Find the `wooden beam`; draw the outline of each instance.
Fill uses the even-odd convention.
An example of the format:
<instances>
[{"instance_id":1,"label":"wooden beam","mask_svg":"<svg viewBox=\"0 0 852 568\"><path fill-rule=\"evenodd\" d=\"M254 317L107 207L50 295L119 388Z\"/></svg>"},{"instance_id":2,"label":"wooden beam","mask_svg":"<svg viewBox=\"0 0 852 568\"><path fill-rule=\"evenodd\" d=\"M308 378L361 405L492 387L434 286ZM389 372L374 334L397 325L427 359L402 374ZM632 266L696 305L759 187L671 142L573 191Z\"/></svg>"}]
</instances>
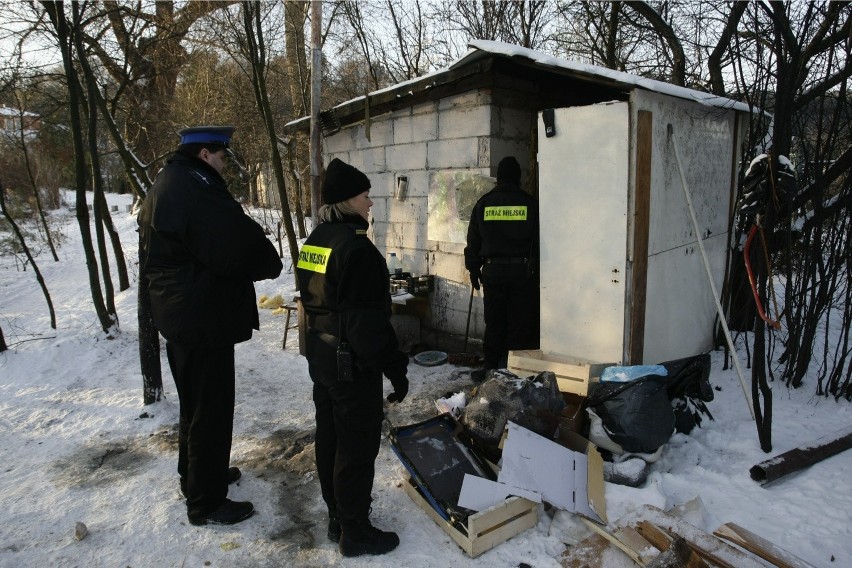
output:
<instances>
[{"instance_id":1,"label":"wooden beam","mask_svg":"<svg viewBox=\"0 0 852 568\"><path fill-rule=\"evenodd\" d=\"M645 317L646 310L649 237L653 141L653 115L650 111L640 110L637 117L636 138L634 209L633 218L633 243L631 273L631 294L627 365L638 365L643 363L644 349Z\"/></svg>"}]
</instances>

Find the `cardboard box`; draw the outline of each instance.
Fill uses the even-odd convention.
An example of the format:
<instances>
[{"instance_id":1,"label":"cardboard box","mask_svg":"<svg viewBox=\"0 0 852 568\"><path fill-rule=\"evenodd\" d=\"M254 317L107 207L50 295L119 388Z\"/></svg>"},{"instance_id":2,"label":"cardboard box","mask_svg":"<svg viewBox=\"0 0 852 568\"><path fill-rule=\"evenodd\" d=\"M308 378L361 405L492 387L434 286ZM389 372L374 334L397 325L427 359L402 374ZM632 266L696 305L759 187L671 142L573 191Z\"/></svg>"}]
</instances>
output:
<instances>
[{"instance_id":1,"label":"cardboard box","mask_svg":"<svg viewBox=\"0 0 852 568\"><path fill-rule=\"evenodd\" d=\"M519 376L525 377L547 371L555 372L560 391L573 393L584 397L588 392L590 383L599 381L601 374L605 368L613 365L615 363L595 363L569 356L542 352L541 350L514 350L509 352L508 359L508 370Z\"/></svg>"},{"instance_id":2,"label":"cardboard box","mask_svg":"<svg viewBox=\"0 0 852 568\"><path fill-rule=\"evenodd\" d=\"M561 509L579 514L596 522L607 523L603 469L603 461L594 444L573 432L560 432L559 440L550 440L522 427L510 422L508 436L502 453L502 467L497 482L538 492L542 499Z\"/></svg>"},{"instance_id":3,"label":"cardboard box","mask_svg":"<svg viewBox=\"0 0 852 568\"><path fill-rule=\"evenodd\" d=\"M457 528L442 518L425 498L411 478L404 481L404 488L409 497L431 517L470 557L475 557L533 526L538 523L538 504L519 497L510 497L503 502L468 517L465 532Z\"/></svg>"},{"instance_id":4,"label":"cardboard box","mask_svg":"<svg viewBox=\"0 0 852 568\"><path fill-rule=\"evenodd\" d=\"M566 405L561 414L559 421L560 432L565 431L582 434L586 423L585 419L586 415L585 408L586 397L567 392L562 393Z\"/></svg>"}]
</instances>

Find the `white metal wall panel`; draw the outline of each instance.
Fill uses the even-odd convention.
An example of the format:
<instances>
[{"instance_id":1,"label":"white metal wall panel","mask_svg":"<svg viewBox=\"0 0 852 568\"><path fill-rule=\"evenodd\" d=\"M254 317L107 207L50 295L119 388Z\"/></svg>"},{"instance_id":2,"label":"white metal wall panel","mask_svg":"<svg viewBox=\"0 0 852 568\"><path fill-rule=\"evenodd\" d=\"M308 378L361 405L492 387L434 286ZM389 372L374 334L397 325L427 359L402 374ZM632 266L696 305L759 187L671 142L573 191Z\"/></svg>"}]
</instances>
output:
<instances>
[{"instance_id":1,"label":"white metal wall panel","mask_svg":"<svg viewBox=\"0 0 852 568\"><path fill-rule=\"evenodd\" d=\"M632 112L647 110L653 114L653 138L649 233L649 249L643 362L649 364L700 353L713 347L713 325L716 314L712 293L685 198L677 163L667 132L667 124L672 126L701 233L710 262L717 290L721 291L724 276L734 148L735 144L734 112L695 104L659 94L636 89L631 98Z\"/></svg>"},{"instance_id":2,"label":"white metal wall panel","mask_svg":"<svg viewBox=\"0 0 852 568\"><path fill-rule=\"evenodd\" d=\"M629 126L627 102L555 110L556 136L545 138L543 120L538 119L541 272L541 348L545 351L567 355L595 362L621 361L623 352L625 275L627 223Z\"/></svg>"}]
</instances>

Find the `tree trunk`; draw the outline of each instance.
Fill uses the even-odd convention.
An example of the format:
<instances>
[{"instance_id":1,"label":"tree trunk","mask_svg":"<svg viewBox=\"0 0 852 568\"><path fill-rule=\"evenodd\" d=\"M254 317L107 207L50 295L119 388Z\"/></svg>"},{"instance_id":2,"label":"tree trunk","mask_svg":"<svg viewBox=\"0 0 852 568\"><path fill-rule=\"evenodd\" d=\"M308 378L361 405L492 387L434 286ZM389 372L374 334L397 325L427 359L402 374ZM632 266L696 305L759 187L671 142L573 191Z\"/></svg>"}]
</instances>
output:
<instances>
[{"instance_id":1,"label":"tree trunk","mask_svg":"<svg viewBox=\"0 0 852 568\"><path fill-rule=\"evenodd\" d=\"M0 184L0 210L8 221L19 241L30 263L33 267L36 277L45 297L48 307L52 329L56 329L56 319L51 297L41 273L27 245L23 235L18 226L6 208L5 199L5 189L1 181ZM6 347L4 342L3 347ZM6 349L0 349L1 351Z\"/></svg>"},{"instance_id":2,"label":"tree trunk","mask_svg":"<svg viewBox=\"0 0 852 568\"><path fill-rule=\"evenodd\" d=\"M162 374L160 360L160 347L159 334L153 319L149 293L149 281L145 274L145 267L147 255L142 236L140 230L139 235L139 275L137 305L139 332L139 348L141 369L143 380L143 404L148 405L161 400L163 391Z\"/></svg>"},{"instance_id":3,"label":"tree trunk","mask_svg":"<svg viewBox=\"0 0 852 568\"><path fill-rule=\"evenodd\" d=\"M0 328L0 353L4 352L9 349L8 348L3 333L1 326Z\"/></svg>"},{"instance_id":4,"label":"tree trunk","mask_svg":"<svg viewBox=\"0 0 852 568\"><path fill-rule=\"evenodd\" d=\"M292 263L298 258L298 247L293 226L293 220L289 205L280 153L278 147L278 139L275 132L274 120L267 92L265 72L265 50L263 46L262 24L260 16L260 3L243 4L244 25L248 43L248 54L251 59L252 75L252 81L257 102L262 114L271 148L272 158L272 165L281 202L282 220L288 240Z\"/></svg>"},{"instance_id":5,"label":"tree trunk","mask_svg":"<svg viewBox=\"0 0 852 568\"><path fill-rule=\"evenodd\" d=\"M302 183L302 178L298 173L297 167L294 154L294 144L292 140L285 147L287 158L290 177L293 183L294 204L298 229L299 233L299 238L304 239L307 235L303 205L304 187Z\"/></svg>"},{"instance_id":6,"label":"tree trunk","mask_svg":"<svg viewBox=\"0 0 852 568\"><path fill-rule=\"evenodd\" d=\"M619 18L621 7L621 2L613 1L610 5L610 11L607 23L607 34L605 40L605 46L604 65L609 68L614 69L620 69L616 52Z\"/></svg>"},{"instance_id":7,"label":"tree trunk","mask_svg":"<svg viewBox=\"0 0 852 568\"><path fill-rule=\"evenodd\" d=\"M308 96L310 89L310 79L305 48L306 43L304 31L304 27L308 16L308 3L298 1L288 0L285 4L285 44L286 66L288 74L291 103L295 116L304 116L310 112L310 102ZM293 140L284 141L288 165L287 180L291 189L292 201L295 211L297 226L299 233L299 238L306 238L306 231L303 206L303 193L304 188L294 159Z\"/></svg>"},{"instance_id":8,"label":"tree trunk","mask_svg":"<svg viewBox=\"0 0 852 568\"><path fill-rule=\"evenodd\" d=\"M57 38L62 55L64 69L69 95L69 112L74 150L74 161L76 192L76 216L81 232L81 238L86 260L93 303L101 326L105 333L109 334L114 322L107 311L103 298L98 273L98 267L91 236L86 199L86 172L80 108L82 101L82 92L73 63L73 44L68 23L65 17L63 2L54 3L44 0L42 4L49 16L57 34ZM79 19L79 6L72 4L72 9L76 16L75 20Z\"/></svg>"},{"instance_id":9,"label":"tree trunk","mask_svg":"<svg viewBox=\"0 0 852 568\"><path fill-rule=\"evenodd\" d=\"M672 28L660 15L656 10L647 3L643 1L629 1L625 3L644 17L654 29L662 40L667 44L671 52L672 62L672 71L671 82L676 85L680 86L684 86L685 82L685 73L686 59L681 42Z\"/></svg>"},{"instance_id":10,"label":"tree trunk","mask_svg":"<svg viewBox=\"0 0 852 568\"><path fill-rule=\"evenodd\" d=\"M708 66L710 77L711 89L714 94L721 96L726 96L726 92L722 70L722 57L730 48L730 43L732 38L736 32L741 18L743 14L748 7L748 2L734 2L718 42L708 58Z\"/></svg>"},{"instance_id":11,"label":"tree trunk","mask_svg":"<svg viewBox=\"0 0 852 568\"><path fill-rule=\"evenodd\" d=\"M32 165L30 161L25 134L25 130L22 125L20 132L20 138L21 148L29 181L32 189L41 224L45 233L45 237L55 262L59 260L47 222L38 187L33 171ZM21 116L21 124L24 125L23 116Z\"/></svg>"},{"instance_id":12,"label":"tree trunk","mask_svg":"<svg viewBox=\"0 0 852 568\"><path fill-rule=\"evenodd\" d=\"M752 372L752 398L755 417L760 445L762 450L767 453L772 451L771 429L772 423L772 393L767 381L766 368L765 338L766 323L761 320L757 322L754 334L754 354ZM766 276L759 270L756 278L758 285L759 296L765 305L766 296L765 292L766 286ZM761 397L763 401L763 411L761 407Z\"/></svg>"},{"instance_id":13,"label":"tree trunk","mask_svg":"<svg viewBox=\"0 0 852 568\"><path fill-rule=\"evenodd\" d=\"M163 392L159 334L153 320L148 292L148 281L144 274L144 249L140 234L138 252L139 279L137 297L137 316L140 359L140 369L143 380L143 404L148 405L161 400ZM93 79L93 74L85 50L78 49L78 58L88 83L95 85L88 95L96 104L125 167L128 182L136 198L134 202L134 208L145 198L151 185L145 166L130 148ZM106 210L103 217L106 221L118 267L120 291L127 290L130 285L127 273L127 265L118 235L112 223L111 217Z\"/></svg>"}]
</instances>

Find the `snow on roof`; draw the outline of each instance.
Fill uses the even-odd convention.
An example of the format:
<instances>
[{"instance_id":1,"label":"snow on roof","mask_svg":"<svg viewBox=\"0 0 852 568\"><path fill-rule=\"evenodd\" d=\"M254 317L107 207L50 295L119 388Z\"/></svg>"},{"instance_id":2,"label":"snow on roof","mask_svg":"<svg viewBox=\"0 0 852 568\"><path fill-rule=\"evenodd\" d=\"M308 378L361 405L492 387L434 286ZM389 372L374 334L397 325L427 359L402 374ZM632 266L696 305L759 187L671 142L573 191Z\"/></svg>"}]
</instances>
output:
<instances>
[{"instance_id":1,"label":"snow on roof","mask_svg":"<svg viewBox=\"0 0 852 568\"><path fill-rule=\"evenodd\" d=\"M4 107L0 106L0 115L4 116L8 116L17 117L21 115L21 111L12 108ZM23 111L23 115L26 116L36 117L39 115L33 112Z\"/></svg>"},{"instance_id":2,"label":"snow on roof","mask_svg":"<svg viewBox=\"0 0 852 568\"><path fill-rule=\"evenodd\" d=\"M334 109L343 107L364 99L388 92L402 90L405 86L427 84L436 76L489 56L500 56L525 59L541 68L557 69L575 77L591 79L621 88L639 88L706 105L750 113L754 110L744 103L723 97L603 67L564 59L512 44L487 40L474 40L469 43L469 51L446 68L442 69L380 89L335 105ZM290 127L309 120L307 116L288 122L284 127Z\"/></svg>"},{"instance_id":3,"label":"snow on roof","mask_svg":"<svg viewBox=\"0 0 852 568\"><path fill-rule=\"evenodd\" d=\"M624 87L636 87L655 92L712 106L747 112L753 112L747 104L708 93L674 85L603 67L569 60L548 55L520 46L489 40L474 40L468 44L471 49L467 54L449 66L452 69L482 58L484 54L497 55L526 59L541 67L566 70L578 76L586 76L605 80Z\"/></svg>"}]
</instances>

